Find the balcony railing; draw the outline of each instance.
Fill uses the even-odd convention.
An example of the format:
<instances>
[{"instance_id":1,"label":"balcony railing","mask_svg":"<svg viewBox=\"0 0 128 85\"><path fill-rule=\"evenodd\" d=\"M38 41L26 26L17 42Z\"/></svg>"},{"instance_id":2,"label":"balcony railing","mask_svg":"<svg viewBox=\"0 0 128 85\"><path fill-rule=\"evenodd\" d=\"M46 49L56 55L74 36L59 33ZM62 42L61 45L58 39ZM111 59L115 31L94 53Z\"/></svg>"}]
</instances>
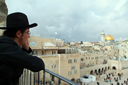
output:
<instances>
[{"instance_id":1,"label":"balcony railing","mask_svg":"<svg viewBox=\"0 0 128 85\"><path fill-rule=\"evenodd\" d=\"M24 69L23 73L20 78L19 81L19 85L62 85L61 82L62 81L66 82L66 85L68 84L69 85L79 85L79 84L72 81L68 79L57 74L46 69L45 68L45 72L44 70L39 72L33 72L29 70L25 69ZM48 81L44 80L46 79L46 75L44 74L48 73L50 75L51 79ZM54 80L55 76L58 80L58 82L56 83L54 83L55 78ZM43 76L43 78L41 81L40 77ZM42 71L42 75L40 74Z\"/></svg>"}]
</instances>

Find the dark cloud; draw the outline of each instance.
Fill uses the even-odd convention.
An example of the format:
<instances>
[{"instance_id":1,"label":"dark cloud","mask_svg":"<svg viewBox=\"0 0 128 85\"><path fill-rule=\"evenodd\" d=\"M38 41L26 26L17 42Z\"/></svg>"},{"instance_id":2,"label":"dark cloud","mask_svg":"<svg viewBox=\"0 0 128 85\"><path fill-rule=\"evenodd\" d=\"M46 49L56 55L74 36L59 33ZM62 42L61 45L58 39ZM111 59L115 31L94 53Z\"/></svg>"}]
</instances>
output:
<instances>
[{"instance_id":1,"label":"dark cloud","mask_svg":"<svg viewBox=\"0 0 128 85\"><path fill-rule=\"evenodd\" d=\"M125 0L78 0L53 0L13 0L13 2L10 0L6 0L9 12L10 13L18 11L23 12L28 15L28 16L30 23L36 22L38 23L38 27L31 29L32 35L38 34L42 37L54 37L62 39L65 39L65 41L88 41L93 42L100 41L100 36L102 31L104 31L106 35L110 34L116 39L121 39L119 38L126 39L128 35L128 30L127 32L128 24L127 26L128 20L128 12L127 10L128 6L128 2ZM55 35L55 33L56 32L59 34Z\"/></svg>"}]
</instances>

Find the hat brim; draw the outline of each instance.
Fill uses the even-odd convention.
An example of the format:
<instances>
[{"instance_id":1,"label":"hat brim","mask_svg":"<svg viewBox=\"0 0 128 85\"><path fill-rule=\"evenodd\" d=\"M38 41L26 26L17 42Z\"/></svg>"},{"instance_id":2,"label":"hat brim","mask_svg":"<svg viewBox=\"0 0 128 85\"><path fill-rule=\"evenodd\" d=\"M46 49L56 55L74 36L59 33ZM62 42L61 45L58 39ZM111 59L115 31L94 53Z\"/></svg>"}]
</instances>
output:
<instances>
[{"instance_id":1,"label":"hat brim","mask_svg":"<svg viewBox=\"0 0 128 85\"><path fill-rule=\"evenodd\" d=\"M32 28L37 26L37 23L34 23L26 26L24 26L14 27L16 26L12 27L0 27L0 29L15 29L20 28L18 29L25 28Z\"/></svg>"}]
</instances>

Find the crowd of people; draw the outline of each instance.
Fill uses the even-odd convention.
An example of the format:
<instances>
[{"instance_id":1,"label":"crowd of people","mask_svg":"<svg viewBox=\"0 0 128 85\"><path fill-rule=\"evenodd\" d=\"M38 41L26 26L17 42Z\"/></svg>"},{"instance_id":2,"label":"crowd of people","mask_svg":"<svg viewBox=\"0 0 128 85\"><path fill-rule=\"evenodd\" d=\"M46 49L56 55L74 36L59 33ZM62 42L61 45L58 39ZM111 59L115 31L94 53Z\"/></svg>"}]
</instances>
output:
<instances>
[{"instance_id":1,"label":"crowd of people","mask_svg":"<svg viewBox=\"0 0 128 85\"><path fill-rule=\"evenodd\" d=\"M107 76L104 78L104 82L110 82L110 85L114 85L115 84L111 83L112 81L112 77L113 79L116 83L116 85L125 85L123 84L128 85L128 77L126 80L125 79L123 83L121 82L120 84L119 79L120 81L123 76L123 73L118 73L116 77L115 75L114 77L115 73L110 73L105 75ZM98 85L98 84L97 83L97 85Z\"/></svg>"}]
</instances>

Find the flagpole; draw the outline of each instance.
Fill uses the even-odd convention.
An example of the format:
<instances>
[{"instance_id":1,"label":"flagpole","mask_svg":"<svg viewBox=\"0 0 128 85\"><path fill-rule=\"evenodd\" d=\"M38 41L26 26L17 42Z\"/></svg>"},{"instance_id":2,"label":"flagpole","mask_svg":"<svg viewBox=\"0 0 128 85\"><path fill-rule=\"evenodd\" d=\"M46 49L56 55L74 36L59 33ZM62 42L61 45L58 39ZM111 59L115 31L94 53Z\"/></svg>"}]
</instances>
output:
<instances>
[{"instance_id":1,"label":"flagpole","mask_svg":"<svg viewBox=\"0 0 128 85\"><path fill-rule=\"evenodd\" d=\"M56 40L56 35L59 33L55 32L55 38Z\"/></svg>"}]
</instances>

